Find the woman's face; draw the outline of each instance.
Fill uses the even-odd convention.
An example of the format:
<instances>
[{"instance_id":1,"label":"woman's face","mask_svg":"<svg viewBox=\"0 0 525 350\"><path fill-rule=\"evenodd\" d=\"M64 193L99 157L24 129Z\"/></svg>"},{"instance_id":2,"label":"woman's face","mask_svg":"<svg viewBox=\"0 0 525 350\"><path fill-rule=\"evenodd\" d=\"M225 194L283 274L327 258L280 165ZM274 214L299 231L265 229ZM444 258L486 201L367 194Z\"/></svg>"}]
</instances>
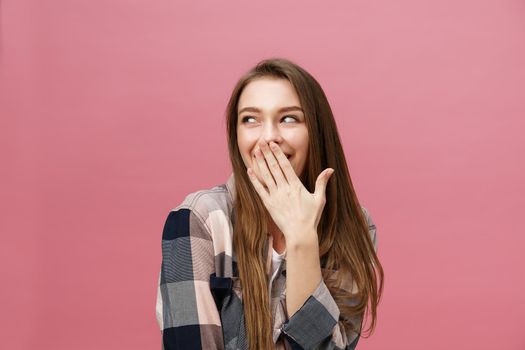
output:
<instances>
[{"instance_id":1,"label":"woman's face","mask_svg":"<svg viewBox=\"0 0 525 350\"><path fill-rule=\"evenodd\" d=\"M306 162L308 151L308 132L302 107L294 88L288 80L265 77L256 79L248 84L242 92L238 102L237 134L238 146L245 165L252 168L260 182L265 185L255 158L255 151L260 149L260 144L264 142L268 143L273 140L287 156L297 176L301 178Z\"/></svg>"}]
</instances>

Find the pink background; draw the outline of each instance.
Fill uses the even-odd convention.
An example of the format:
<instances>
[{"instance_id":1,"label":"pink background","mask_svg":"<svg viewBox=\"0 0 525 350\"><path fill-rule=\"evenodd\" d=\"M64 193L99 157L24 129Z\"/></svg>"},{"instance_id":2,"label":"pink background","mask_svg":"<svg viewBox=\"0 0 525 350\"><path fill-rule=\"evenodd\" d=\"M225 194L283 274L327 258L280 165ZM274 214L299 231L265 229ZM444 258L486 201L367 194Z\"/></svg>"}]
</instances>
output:
<instances>
[{"instance_id":1,"label":"pink background","mask_svg":"<svg viewBox=\"0 0 525 350\"><path fill-rule=\"evenodd\" d=\"M282 1L247 4L243 1L199 2L129 0L75 1L1 0L1 95L0 108L1 196L1 349L160 349L161 338L155 318L156 285L161 259L161 235L166 214L190 192L224 183L230 173L223 113L231 90L239 76L264 57L287 57L309 70L323 86L333 108L356 190L363 205L368 208L378 228L379 252L386 276L377 329L370 339L361 339L357 349L524 349L525 291L524 225L520 222L525 205L524 195L525 53L525 3L517 0L425 1L420 0L328 2Z\"/></svg>"}]
</instances>

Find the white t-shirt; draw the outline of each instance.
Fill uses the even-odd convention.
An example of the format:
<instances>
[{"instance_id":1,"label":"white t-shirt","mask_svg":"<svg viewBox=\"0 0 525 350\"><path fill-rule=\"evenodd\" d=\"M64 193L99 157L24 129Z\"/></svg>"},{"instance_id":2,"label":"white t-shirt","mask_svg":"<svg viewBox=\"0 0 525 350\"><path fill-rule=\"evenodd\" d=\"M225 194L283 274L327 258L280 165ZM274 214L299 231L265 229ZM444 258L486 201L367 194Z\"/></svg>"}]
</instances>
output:
<instances>
[{"instance_id":1,"label":"white t-shirt","mask_svg":"<svg viewBox=\"0 0 525 350\"><path fill-rule=\"evenodd\" d=\"M272 246L272 280L273 280L277 271L278 267L283 259L286 253L286 249L282 254L278 254Z\"/></svg>"}]
</instances>

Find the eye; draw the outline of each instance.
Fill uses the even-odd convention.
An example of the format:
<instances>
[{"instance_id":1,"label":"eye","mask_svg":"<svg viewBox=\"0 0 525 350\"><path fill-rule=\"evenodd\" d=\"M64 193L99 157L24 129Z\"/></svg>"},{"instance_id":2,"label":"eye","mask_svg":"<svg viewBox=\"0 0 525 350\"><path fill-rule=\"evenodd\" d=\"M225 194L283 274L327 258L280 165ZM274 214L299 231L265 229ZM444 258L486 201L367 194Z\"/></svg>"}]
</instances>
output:
<instances>
[{"instance_id":1,"label":"eye","mask_svg":"<svg viewBox=\"0 0 525 350\"><path fill-rule=\"evenodd\" d=\"M292 118L296 120L294 121L298 121L298 118L292 115L286 115L288 116L284 116L283 119L288 118Z\"/></svg>"},{"instance_id":2,"label":"eye","mask_svg":"<svg viewBox=\"0 0 525 350\"><path fill-rule=\"evenodd\" d=\"M254 118L251 116L245 116L247 117L243 117L241 122L244 123L246 123L247 119Z\"/></svg>"},{"instance_id":3,"label":"eye","mask_svg":"<svg viewBox=\"0 0 525 350\"><path fill-rule=\"evenodd\" d=\"M299 120L296 116L292 115L286 115L288 116L284 116L281 120L282 120L286 118L292 118L296 121L300 121ZM246 116L242 118L241 123L246 123L249 118L250 120L250 118L254 119L254 117L252 116Z\"/></svg>"}]
</instances>

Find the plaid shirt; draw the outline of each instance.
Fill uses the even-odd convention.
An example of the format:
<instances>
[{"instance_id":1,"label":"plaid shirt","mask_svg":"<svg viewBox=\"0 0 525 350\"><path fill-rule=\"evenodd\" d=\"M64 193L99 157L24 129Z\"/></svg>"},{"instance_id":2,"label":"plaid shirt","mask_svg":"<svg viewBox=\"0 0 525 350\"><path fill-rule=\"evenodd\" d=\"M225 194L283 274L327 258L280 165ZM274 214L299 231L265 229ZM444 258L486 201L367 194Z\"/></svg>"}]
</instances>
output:
<instances>
[{"instance_id":1,"label":"plaid shirt","mask_svg":"<svg viewBox=\"0 0 525 350\"><path fill-rule=\"evenodd\" d=\"M232 203L235 196L234 178L232 173L226 183L215 187L190 193L181 204L169 212L162 234L162 261L159 275L156 308L156 318L161 331L163 350L181 349L248 349L247 338L245 331L241 289L236 257L232 242L233 225L236 221ZM361 334L345 330L339 318L340 312L324 281L320 282L312 294L289 320L286 315L286 256L269 282L275 349L355 349ZM266 249L266 267L269 278L272 271L272 236L269 234ZM371 238L377 252L376 228L365 207L361 207L368 221ZM362 317L351 320L360 330Z\"/></svg>"}]
</instances>

